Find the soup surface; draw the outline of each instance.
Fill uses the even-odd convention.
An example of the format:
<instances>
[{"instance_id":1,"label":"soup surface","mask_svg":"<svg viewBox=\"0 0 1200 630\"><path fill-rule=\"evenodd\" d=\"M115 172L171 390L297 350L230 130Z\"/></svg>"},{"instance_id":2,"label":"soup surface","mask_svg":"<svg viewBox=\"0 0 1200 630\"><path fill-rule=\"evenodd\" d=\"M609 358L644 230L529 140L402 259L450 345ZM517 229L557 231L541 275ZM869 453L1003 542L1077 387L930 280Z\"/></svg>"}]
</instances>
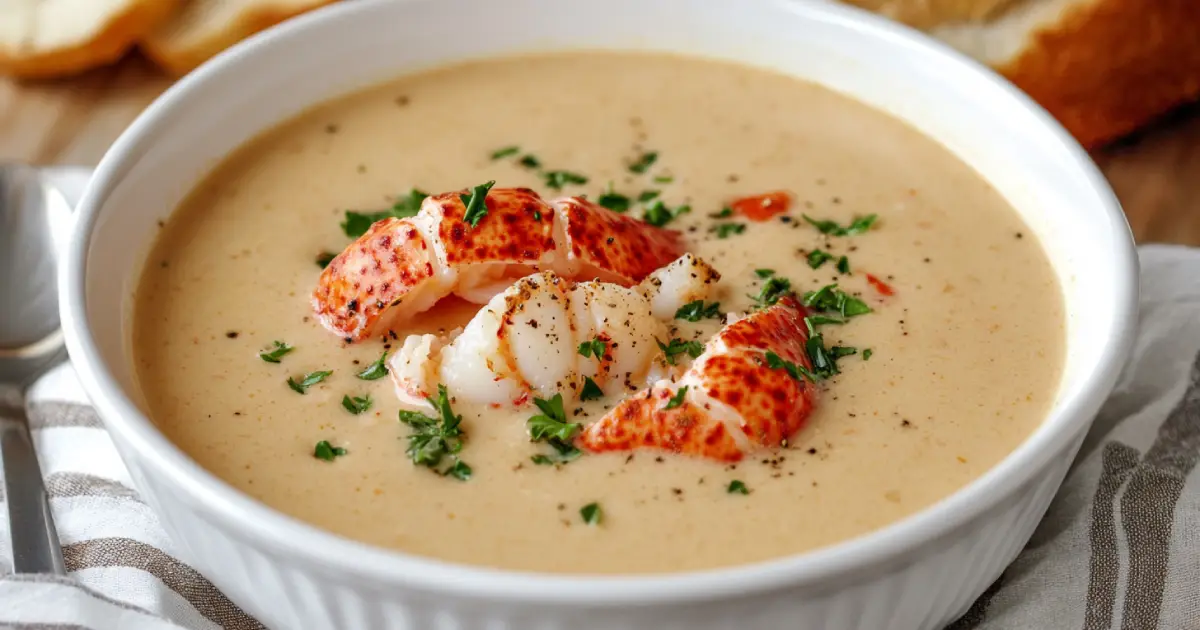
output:
<instances>
[{"instance_id":1,"label":"soup surface","mask_svg":"<svg viewBox=\"0 0 1200 630\"><path fill-rule=\"evenodd\" d=\"M1064 357L1064 319L1060 288L1040 245L996 191L939 145L895 119L818 86L764 71L706 60L642 54L572 53L473 62L416 75L320 106L250 142L211 173L165 223L138 288L133 341L146 406L165 434L207 470L278 510L350 538L445 560L523 570L582 573L683 571L757 561L820 547L879 528L942 499L997 463L1032 431L1053 403ZM771 269L799 294L835 283L873 311L821 329L826 345L856 348L819 387L817 410L783 450L755 454L734 465L650 450L580 457L564 465L537 465L530 458L548 451L531 441L525 422L537 409L500 410L455 403L467 436L460 457L473 471L466 482L415 464L405 453L409 428L396 420L401 407L389 379L356 378L390 346L376 338L348 346L317 323L310 304L322 252L340 252L351 240L340 225L347 209L385 209L413 187L433 193L467 188L487 180L557 194L599 195L610 188L633 199L628 213L639 217L652 202L637 201L643 191L656 191L668 210L691 206L666 226L683 230L689 251L711 262L723 275L716 298L725 312L750 309L766 281L755 270ZM773 190L791 191L789 212L761 222L720 213L733 199ZM478 307L449 298L400 334L453 328L466 322ZM858 235L825 234L804 216L845 227L874 213L876 221ZM592 422L618 401L611 397L566 410L577 422ZM285 381L320 369L333 373L299 395ZM259 358L277 339L295 348L274 364ZM546 188L551 169L576 173L560 192ZM343 406L343 396L373 399L369 409L355 416ZM321 440L346 452L329 460L313 456ZM716 326L675 322L690 335L712 334Z\"/></svg>"}]
</instances>

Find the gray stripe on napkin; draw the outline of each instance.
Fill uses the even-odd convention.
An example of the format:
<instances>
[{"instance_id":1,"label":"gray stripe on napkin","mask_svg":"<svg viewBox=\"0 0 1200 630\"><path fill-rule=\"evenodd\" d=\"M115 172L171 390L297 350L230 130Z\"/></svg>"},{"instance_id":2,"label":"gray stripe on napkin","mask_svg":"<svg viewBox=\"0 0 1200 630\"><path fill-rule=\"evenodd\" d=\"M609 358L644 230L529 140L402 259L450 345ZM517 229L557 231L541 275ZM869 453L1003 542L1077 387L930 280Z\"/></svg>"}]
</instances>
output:
<instances>
[{"instance_id":1,"label":"gray stripe on napkin","mask_svg":"<svg viewBox=\"0 0 1200 630\"><path fill-rule=\"evenodd\" d=\"M57 472L47 476L45 480L48 495L52 498L86 497L99 497L124 499L144 503L136 491L118 482L101 477L84 473L70 472ZM4 488L0 485L0 502L5 500Z\"/></svg>"},{"instance_id":2,"label":"gray stripe on napkin","mask_svg":"<svg viewBox=\"0 0 1200 630\"><path fill-rule=\"evenodd\" d=\"M79 404L54 401L56 402L39 402L28 404L28 414L30 429L34 430L50 428L65 427L103 428L103 424L93 407Z\"/></svg>"},{"instance_id":3,"label":"gray stripe on napkin","mask_svg":"<svg viewBox=\"0 0 1200 630\"><path fill-rule=\"evenodd\" d=\"M4 577L5 581L31 583L56 584L73 588L81 591L94 598L107 604L127 610L144 614L153 617L159 616L141 607L110 597L83 585L70 577L47 574L11 574ZM23 628L27 626L18 626Z\"/></svg>"},{"instance_id":4,"label":"gray stripe on napkin","mask_svg":"<svg viewBox=\"0 0 1200 630\"><path fill-rule=\"evenodd\" d=\"M1084 630L1110 630L1113 618L1120 571L1120 557L1115 510L1116 496L1131 472L1136 468L1140 454L1133 448L1118 442L1110 442L1104 445L1100 478L1095 493L1091 513L1090 549L1091 554Z\"/></svg>"},{"instance_id":5,"label":"gray stripe on napkin","mask_svg":"<svg viewBox=\"0 0 1200 630\"><path fill-rule=\"evenodd\" d=\"M92 630L85 626L74 624L57 624L35 623L21 623L19 624L0 624L0 630Z\"/></svg>"},{"instance_id":6,"label":"gray stripe on napkin","mask_svg":"<svg viewBox=\"0 0 1200 630\"><path fill-rule=\"evenodd\" d=\"M1160 428L1154 442L1133 474L1121 502L1122 521L1127 533L1130 560L1129 575L1126 590L1122 630L1135 630L1158 627L1171 552L1172 532L1176 508L1187 478L1200 460L1200 356L1192 368L1188 390Z\"/></svg>"},{"instance_id":7,"label":"gray stripe on napkin","mask_svg":"<svg viewBox=\"0 0 1200 630\"><path fill-rule=\"evenodd\" d=\"M263 625L239 609L198 572L153 546L132 539L115 537L94 539L64 546L63 550L64 558L68 571L75 571L89 568L121 566L144 570L157 578L191 604L199 613L227 630L253 630L266 629Z\"/></svg>"}]
</instances>

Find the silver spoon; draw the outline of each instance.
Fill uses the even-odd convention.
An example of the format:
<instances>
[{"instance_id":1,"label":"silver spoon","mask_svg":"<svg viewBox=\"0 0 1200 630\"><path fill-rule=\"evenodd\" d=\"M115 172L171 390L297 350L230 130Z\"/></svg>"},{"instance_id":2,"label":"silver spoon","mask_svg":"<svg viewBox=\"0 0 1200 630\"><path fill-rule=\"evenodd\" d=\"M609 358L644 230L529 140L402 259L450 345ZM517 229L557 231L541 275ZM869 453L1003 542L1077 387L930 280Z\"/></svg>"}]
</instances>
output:
<instances>
[{"instance_id":1,"label":"silver spoon","mask_svg":"<svg viewBox=\"0 0 1200 630\"><path fill-rule=\"evenodd\" d=\"M65 566L46 491L28 426L23 392L37 377L67 357L59 325L56 283L56 264L73 217L71 211L89 171L75 168L44 170L14 164L0 166L0 459L3 463L5 492L9 516L14 573L66 573Z\"/></svg>"}]
</instances>

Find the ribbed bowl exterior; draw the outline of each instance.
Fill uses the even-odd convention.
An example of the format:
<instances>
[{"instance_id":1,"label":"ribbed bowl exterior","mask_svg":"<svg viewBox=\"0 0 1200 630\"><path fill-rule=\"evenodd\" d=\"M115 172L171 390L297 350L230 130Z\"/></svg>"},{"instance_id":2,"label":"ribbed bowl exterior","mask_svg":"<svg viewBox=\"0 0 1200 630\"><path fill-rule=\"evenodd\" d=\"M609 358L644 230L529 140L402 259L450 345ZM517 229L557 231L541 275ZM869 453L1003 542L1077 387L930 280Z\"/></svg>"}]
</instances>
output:
<instances>
[{"instance_id":1,"label":"ribbed bowl exterior","mask_svg":"<svg viewBox=\"0 0 1200 630\"><path fill-rule=\"evenodd\" d=\"M1081 439L1076 441L1027 484L983 514L900 561L827 588L781 586L777 591L697 604L616 608L551 607L511 600L497 601L416 595L399 584L375 584L347 581L297 557L271 553L181 500L174 489L143 469L138 457L127 457L132 477L177 546L178 555L206 575L238 604L271 628L298 630L358 629L405 630L610 630L622 629L689 630L938 630L962 615L1026 544L1065 476Z\"/></svg>"}]
</instances>

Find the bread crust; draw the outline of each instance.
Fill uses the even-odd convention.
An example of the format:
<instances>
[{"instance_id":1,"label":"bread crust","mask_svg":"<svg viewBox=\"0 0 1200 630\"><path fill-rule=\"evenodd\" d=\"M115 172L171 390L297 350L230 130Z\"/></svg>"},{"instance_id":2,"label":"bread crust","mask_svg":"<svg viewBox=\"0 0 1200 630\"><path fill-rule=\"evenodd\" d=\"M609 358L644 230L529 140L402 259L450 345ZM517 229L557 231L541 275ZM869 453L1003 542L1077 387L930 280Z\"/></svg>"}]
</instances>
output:
<instances>
[{"instance_id":1,"label":"bread crust","mask_svg":"<svg viewBox=\"0 0 1200 630\"><path fill-rule=\"evenodd\" d=\"M180 0L131 0L127 9L97 29L92 39L64 48L26 53L20 50L0 48L0 72L25 79L42 79L64 77L116 62L143 36L155 28L178 8Z\"/></svg>"},{"instance_id":2,"label":"bread crust","mask_svg":"<svg viewBox=\"0 0 1200 630\"><path fill-rule=\"evenodd\" d=\"M1093 147L1127 133L1171 109L1200 96L1200 0L1097 0L1087 5L1078 5L1068 10L1056 24L1031 33L1019 55L996 69L1045 107L1085 146Z\"/></svg>"},{"instance_id":3,"label":"bread crust","mask_svg":"<svg viewBox=\"0 0 1200 630\"><path fill-rule=\"evenodd\" d=\"M315 0L302 6L287 8L270 4L249 8L239 13L236 19L208 36L185 45L174 41L168 33L152 33L141 41L140 47L144 53L163 69L175 76L184 75L227 48L252 35L292 17L332 3L338 0Z\"/></svg>"}]
</instances>

